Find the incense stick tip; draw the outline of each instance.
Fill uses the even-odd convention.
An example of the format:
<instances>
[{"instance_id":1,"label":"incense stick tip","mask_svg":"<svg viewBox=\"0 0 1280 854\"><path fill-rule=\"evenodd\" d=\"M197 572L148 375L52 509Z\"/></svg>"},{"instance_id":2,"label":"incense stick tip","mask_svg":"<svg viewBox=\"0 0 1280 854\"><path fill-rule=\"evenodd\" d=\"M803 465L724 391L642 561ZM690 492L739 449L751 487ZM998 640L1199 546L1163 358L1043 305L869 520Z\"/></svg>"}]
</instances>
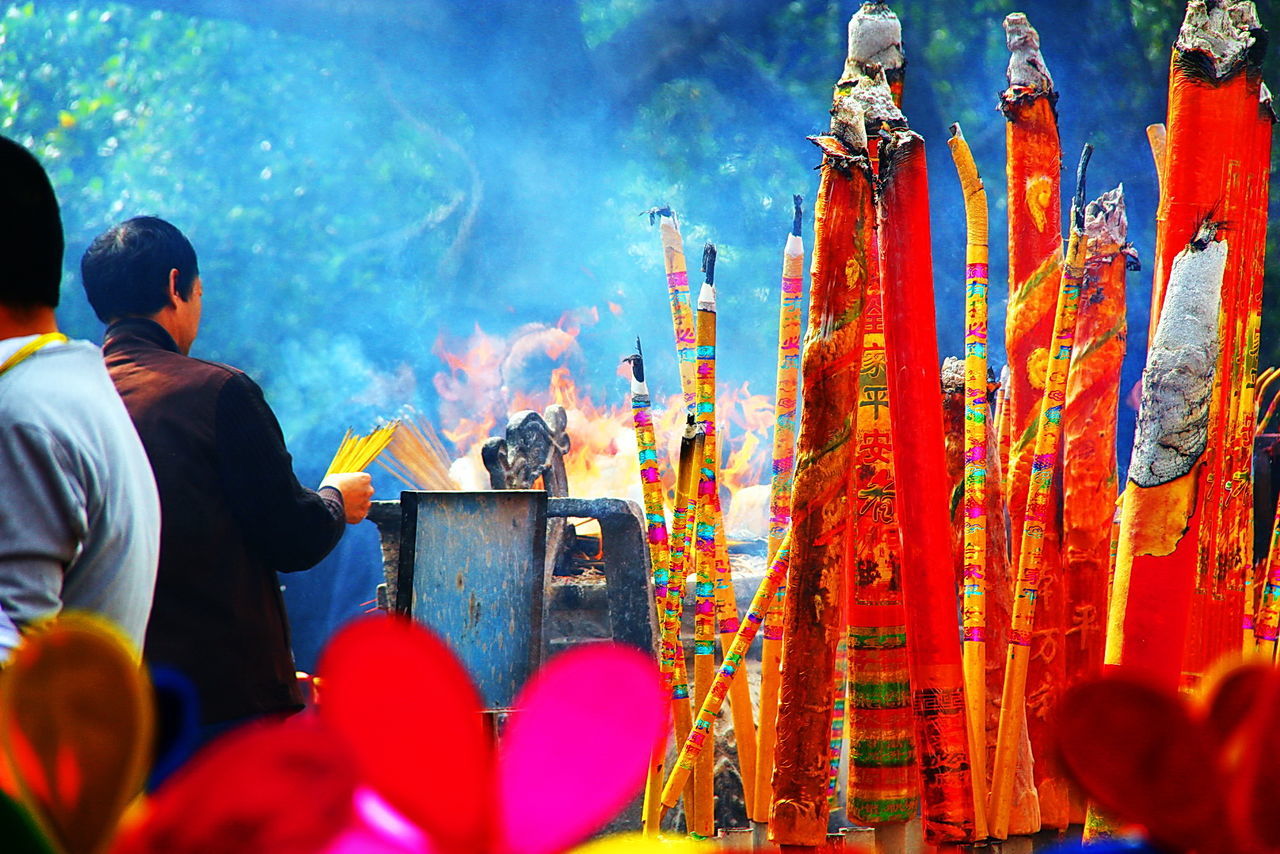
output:
<instances>
[{"instance_id":1,"label":"incense stick tip","mask_svg":"<svg viewBox=\"0 0 1280 854\"><path fill-rule=\"evenodd\" d=\"M1091 143L1084 143L1076 174L1076 189L1072 206L1072 227L1079 231L1083 231L1085 224L1086 173L1094 148Z\"/></svg>"},{"instance_id":2,"label":"incense stick tip","mask_svg":"<svg viewBox=\"0 0 1280 854\"><path fill-rule=\"evenodd\" d=\"M965 390L965 364L964 360L953 356L949 356L944 359L941 369L941 387L943 394L963 394Z\"/></svg>"},{"instance_id":3,"label":"incense stick tip","mask_svg":"<svg viewBox=\"0 0 1280 854\"><path fill-rule=\"evenodd\" d=\"M705 275L705 280L707 284L714 285L715 275L715 267L717 252L715 245L708 241L704 246L701 270Z\"/></svg>"},{"instance_id":4,"label":"incense stick tip","mask_svg":"<svg viewBox=\"0 0 1280 854\"><path fill-rule=\"evenodd\" d=\"M865 2L850 18L847 31L847 56L842 82L851 82L859 76L866 75L869 65L879 66L891 77L896 78L902 75L906 62L902 47L901 22L885 2Z\"/></svg>"},{"instance_id":5,"label":"incense stick tip","mask_svg":"<svg viewBox=\"0 0 1280 854\"><path fill-rule=\"evenodd\" d=\"M662 206L656 206L640 213L640 216L648 216L650 226L654 225L661 217L669 217L675 224L675 214L669 206L664 205Z\"/></svg>"},{"instance_id":6,"label":"incense stick tip","mask_svg":"<svg viewBox=\"0 0 1280 854\"><path fill-rule=\"evenodd\" d=\"M1025 13L1018 12L1007 15L1003 24L1006 35L1006 44L1011 53L1007 71L1009 87L1024 87L1040 92L1052 92L1054 88L1053 81L1040 50L1040 39L1037 31L1031 26Z\"/></svg>"},{"instance_id":7,"label":"incense stick tip","mask_svg":"<svg viewBox=\"0 0 1280 854\"><path fill-rule=\"evenodd\" d=\"M1085 213L1084 233L1090 240L1122 246L1127 242L1127 219L1125 205L1123 183L1088 203Z\"/></svg>"},{"instance_id":8,"label":"incense stick tip","mask_svg":"<svg viewBox=\"0 0 1280 854\"><path fill-rule=\"evenodd\" d=\"M864 109L865 103L854 94L838 98L832 110L831 133L845 148L851 154L864 154L868 151L867 136L868 117Z\"/></svg>"},{"instance_id":9,"label":"incense stick tip","mask_svg":"<svg viewBox=\"0 0 1280 854\"><path fill-rule=\"evenodd\" d=\"M957 121L948 127L953 139L964 140L963 132L961 126Z\"/></svg>"},{"instance_id":10,"label":"incense stick tip","mask_svg":"<svg viewBox=\"0 0 1280 854\"><path fill-rule=\"evenodd\" d=\"M702 285L699 294L697 304L697 310L703 312L715 312L717 299L715 284L711 281L705 281Z\"/></svg>"},{"instance_id":11,"label":"incense stick tip","mask_svg":"<svg viewBox=\"0 0 1280 854\"><path fill-rule=\"evenodd\" d=\"M1184 72L1197 77L1222 79L1232 74L1245 64L1260 65L1266 41L1266 32L1262 26L1253 0L1189 0L1184 19L1174 46L1177 62Z\"/></svg>"},{"instance_id":12,"label":"incense stick tip","mask_svg":"<svg viewBox=\"0 0 1280 854\"><path fill-rule=\"evenodd\" d=\"M791 234L798 237L802 232L803 196L796 193L793 197L793 213L794 211L792 230Z\"/></svg>"}]
</instances>

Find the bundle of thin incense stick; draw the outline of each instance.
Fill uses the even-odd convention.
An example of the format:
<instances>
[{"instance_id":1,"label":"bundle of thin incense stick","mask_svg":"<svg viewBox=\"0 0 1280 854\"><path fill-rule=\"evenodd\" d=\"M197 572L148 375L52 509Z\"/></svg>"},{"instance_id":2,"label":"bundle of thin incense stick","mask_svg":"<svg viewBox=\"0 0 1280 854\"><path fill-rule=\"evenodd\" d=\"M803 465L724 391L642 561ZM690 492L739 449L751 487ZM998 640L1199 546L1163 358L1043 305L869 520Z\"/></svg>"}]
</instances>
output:
<instances>
[{"instance_id":1,"label":"bundle of thin incense stick","mask_svg":"<svg viewBox=\"0 0 1280 854\"><path fill-rule=\"evenodd\" d=\"M356 435L349 428L345 433L337 451L327 470L326 475L345 472L360 472L365 470L384 450L394 437L400 422L394 421L375 429L367 435L361 436Z\"/></svg>"},{"instance_id":2,"label":"bundle of thin incense stick","mask_svg":"<svg viewBox=\"0 0 1280 854\"><path fill-rule=\"evenodd\" d=\"M397 422L399 426L378 463L389 473L408 487L415 490L457 490L459 486L450 475L450 458L432 424L426 419L412 410L407 410Z\"/></svg>"}]
</instances>

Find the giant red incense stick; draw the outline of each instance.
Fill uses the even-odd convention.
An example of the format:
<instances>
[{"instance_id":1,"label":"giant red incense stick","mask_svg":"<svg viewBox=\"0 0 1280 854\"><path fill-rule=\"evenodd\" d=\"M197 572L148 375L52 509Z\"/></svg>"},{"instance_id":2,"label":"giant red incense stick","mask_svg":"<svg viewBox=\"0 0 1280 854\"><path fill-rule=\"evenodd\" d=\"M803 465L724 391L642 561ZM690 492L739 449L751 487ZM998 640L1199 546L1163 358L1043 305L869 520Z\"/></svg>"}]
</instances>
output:
<instances>
[{"instance_id":1,"label":"giant red incense stick","mask_svg":"<svg viewBox=\"0 0 1280 854\"><path fill-rule=\"evenodd\" d=\"M932 279L928 193L923 140L911 130L893 131L880 148L882 278L885 296L885 322L889 395L899 409L913 417L893 419L892 427L897 494L896 503L902 533L903 595L907 613L913 699L917 718L917 739L923 783L923 819L928 842L969 841L975 832L962 666L948 520L948 503Z\"/></svg>"},{"instance_id":2,"label":"giant red incense stick","mask_svg":"<svg viewBox=\"0 0 1280 854\"><path fill-rule=\"evenodd\" d=\"M1009 280L1006 338L1008 364L1009 450L1005 461L1006 495L1011 523L1011 555L1020 554L1023 517L1031 478L1046 362L1049 357L1062 260L1061 194L1060 189L1061 152L1055 106L1058 96L1040 49L1040 37L1022 13L1007 15L1004 24L1010 56L1007 87L999 104L1006 118ZM1063 829L1069 820L1066 784L1050 760L1048 716L1066 679L1065 657L1061 653L1067 619L1059 553L1058 492L1055 488L1046 496L1048 524L1041 544L1044 555L1037 607L1037 628L1026 691L1033 700L1027 712L1039 806L1044 825ZM1035 832L1039 826L1027 827L1026 817L1013 815L1009 826Z\"/></svg>"},{"instance_id":3,"label":"giant red incense stick","mask_svg":"<svg viewBox=\"0 0 1280 854\"><path fill-rule=\"evenodd\" d=\"M1172 54L1165 176L1157 235L1153 291L1153 326L1158 326L1160 296L1170 275L1173 256L1192 240L1207 211L1230 227L1232 254L1225 267L1221 301L1221 345L1210 412L1205 476L1201 483L1203 515L1197 539L1197 573L1182 669L1187 679L1195 681L1219 654L1238 648L1238 627L1243 616L1243 562L1234 554L1250 497L1246 496L1251 443L1244 425L1242 398L1251 396L1253 364L1248 360L1253 320L1261 294L1251 279L1262 252L1265 218L1256 201L1268 168L1257 142L1261 85L1258 70L1263 40L1253 3L1241 0L1219 3L1191 0Z\"/></svg>"},{"instance_id":4,"label":"giant red incense stick","mask_svg":"<svg viewBox=\"0 0 1280 854\"><path fill-rule=\"evenodd\" d=\"M1062 458L1071 462L1063 468L1063 541L1064 575L1071 608L1072 626L1066 637L1067 670L1072 684L1101 674L1113 522L1119 489L1116 453L1116 423L1126 336L1125 303L1125 270L1136 267L1136 259L1127 239L1123 186L1103 195L1086 213L1087 258L1063 413Z\"/></svg>"},{"instance_id":5,"label":"giant red incense stick","mask_svg":"<svg viewBox=\"0 0 1280 854\"><path fill-rule=\"evenodd\" d=\"M1228 243L1217 239L1217 223L1203 222L1198 236L1180 253L1171 270L1161 316L1143 375L1142 401L1122 509L1117 558L1109 608L1105 663L1137 669L1170 689L1179 685L1181 657L1196 579L1196 541L1201 525L1199 480L1202 476L1209 428L1209 404L1219 350L1218 315Z\"/></svg>"},{"instance_id":6,"label":"giant red incense stick","mask_svg":"<svg viewBox=\"0 0 1280 854\"><path fill-rule=\"evenodd\" d=\"M906 619L902 598L901 540L895 503L896 490L891 427L894 405L889 391L880 269L878 263L868 266L863 310L862 351L857 390L855 465L847 487L853 531L845 568L849 697L846 704L849 735L849 771L845 814L853 821L877 828L877 840L901 834L919 811L919 773L915 755L915 722L911 704ZM836 96L864 113L863 131L877 131L881 126L900 127L905 123L885 74L860 59L859 51L891 49L897 37L896 18L879 4L864 4L850 24L849 60ZM879 139L868 139L873 170ZM880 243L873 236L872 251L878 260ZM883 34L879 40L866 38L878 30Z\"/></svg>"},{"instance_id":7,"label":"giant red incense stick","mask_svg":"<svg viewBox=\"0 0 1280 854\"><path fill-rule=\"evenodd\" d=\"M846 495L853 431L852 407L860 349L860 313L875 220L871 171L860 116L837 113L833 126L839 125L845 137L827 136L815 139L823 149L820 186L815 206L815 238L811 276L810 312L802 366L805 407L801 418L793 492L792 545L789 591L784 617L784 667L781 685L770 838L778 844L815 847L825 844L827 826L828 736L831 724L836 647L842 630L840 599L849 518Z\"/></svg>"}]
</instances>

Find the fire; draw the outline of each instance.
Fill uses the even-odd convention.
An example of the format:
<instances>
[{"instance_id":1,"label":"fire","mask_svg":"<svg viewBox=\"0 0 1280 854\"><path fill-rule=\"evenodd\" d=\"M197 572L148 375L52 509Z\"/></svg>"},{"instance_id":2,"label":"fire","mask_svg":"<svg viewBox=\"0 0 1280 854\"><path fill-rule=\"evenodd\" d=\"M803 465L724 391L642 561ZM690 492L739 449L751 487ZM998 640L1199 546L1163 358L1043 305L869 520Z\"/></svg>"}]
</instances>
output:
<instances>
[{"instance_id":1,"label":"fire","mask_svg":"<svg viewBox=\"0 0 1280 854\"><path fill-rule=\"evenodd\" d=\"M480 463L479 448L487 438L500 432L509 414L526 408L541 412L552 402L566 409L571 449L565 461L571 494L582 497L619 497L641 502L636 443L629 399L611 403L598 402L590 391L576 384L572 367L584 360L576 339L581 325L599 318L594 309L569 312L554 326L530 324L505 339L487 334L477 326L457 353L442 335L433 349L444 365L434 378L440 397L440 430L458 458L453 472L464 488L487 489L488 479ZM746 383L736 387L720 386L717 404L717 424L721 462L720 484L730 494L767 482L774 414L772 398L752 393ZM671 494L686 409L682 395L654 401L653 415L664 482ZM527 368L546 359L553 363L544 387L537 386L537 373Z\"/></svg>"}]
</instances>

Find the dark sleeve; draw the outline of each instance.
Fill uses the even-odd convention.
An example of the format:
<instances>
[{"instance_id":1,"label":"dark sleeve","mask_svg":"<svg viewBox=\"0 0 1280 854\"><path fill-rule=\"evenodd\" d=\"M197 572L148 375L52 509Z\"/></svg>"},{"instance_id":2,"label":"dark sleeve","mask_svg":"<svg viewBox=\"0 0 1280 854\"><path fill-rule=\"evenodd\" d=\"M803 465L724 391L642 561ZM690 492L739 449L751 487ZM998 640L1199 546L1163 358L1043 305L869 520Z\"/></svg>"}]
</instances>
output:
<instances>
[{"instance_id":1,"label":"dark sleeve","mask_svg":"<svg viewBox=\"0 0 1280 854\"><path fill-rule=\"evenodd\" d=\"M220 475L232 511L254 553L279 572L304 571L319 562L338 542L344 530L344 514L341 493L330 487L319 492L303 487L294 475L291 458L285 446L282 432L259 387L247 377L237 373L221 388L216 407L216 442Z\"/></svg>"}]
</instances>

